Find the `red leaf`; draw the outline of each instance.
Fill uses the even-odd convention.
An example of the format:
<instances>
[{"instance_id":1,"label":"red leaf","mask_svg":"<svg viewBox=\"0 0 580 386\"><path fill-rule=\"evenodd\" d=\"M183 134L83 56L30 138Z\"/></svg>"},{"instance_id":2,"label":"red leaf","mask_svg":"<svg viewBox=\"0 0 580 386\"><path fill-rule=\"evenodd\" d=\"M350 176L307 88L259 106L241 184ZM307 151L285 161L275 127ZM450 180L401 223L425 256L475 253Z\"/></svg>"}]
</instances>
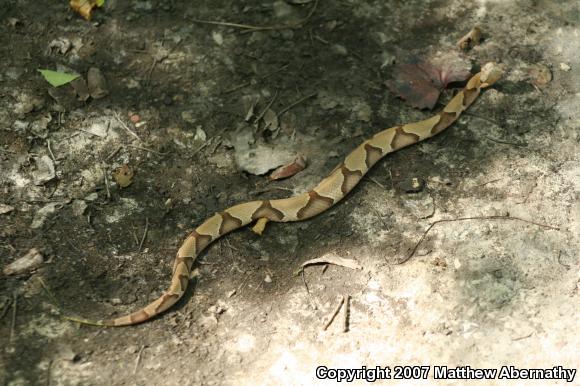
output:
<instances>
[{"instance_id":1,"label":"red leaf","mask_svg":"<svg viewBox=\"0 0 580 386\"><path fill-rule=\"evenodd\" d=\"M450 68L439 68L425 62L412 63L397 65L393 71L393 78L385 83L389 89L412 106L421 109L427 108L432 109L435 105L442 90L447 87L450 83L467 80L471 74L467 71Z\"/></svg>"},{"instance_id":2,"label":"red leaf","mask_svg":"<svg viewBox=\"0 0 580 386\"><path fill-rule=\"evenodd\" d=\"M290 177L299 172L303 170L306 166L306 158L303 156L298 156L294 161L289 164L280 167L271 173L269 177L271 181Z\"/></svg>"}]
</instances>

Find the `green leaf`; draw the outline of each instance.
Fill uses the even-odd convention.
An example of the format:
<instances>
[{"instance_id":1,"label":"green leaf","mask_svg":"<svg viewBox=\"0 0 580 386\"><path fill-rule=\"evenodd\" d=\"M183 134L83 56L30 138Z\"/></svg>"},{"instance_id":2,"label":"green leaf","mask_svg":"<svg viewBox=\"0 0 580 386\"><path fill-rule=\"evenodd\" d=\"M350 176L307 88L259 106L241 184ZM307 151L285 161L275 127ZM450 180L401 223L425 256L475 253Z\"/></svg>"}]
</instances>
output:
<instances>
[{"instance_id":1,"label":"green leaf","mask_svg":"<svg viewBox=\"0 0 580 386\"><path fill-rule=\"evenodd\" d=\"M104 5L105 1L106 0L97 0L96 3L96 4L98 7L102 7Z\"/></svg>"},{"instance_id":2,"label":"green leaf","mask_svg":"<svg viewBox=\"0 0 580 386\"><path fill-rule=\"evenodd\" d=\"M42 74L46 81L47 81L54 87L58 87L68 83L78 78L81 75L64 73L50 70L42 69L37 70Z\"/></svg>"}]
</instances>

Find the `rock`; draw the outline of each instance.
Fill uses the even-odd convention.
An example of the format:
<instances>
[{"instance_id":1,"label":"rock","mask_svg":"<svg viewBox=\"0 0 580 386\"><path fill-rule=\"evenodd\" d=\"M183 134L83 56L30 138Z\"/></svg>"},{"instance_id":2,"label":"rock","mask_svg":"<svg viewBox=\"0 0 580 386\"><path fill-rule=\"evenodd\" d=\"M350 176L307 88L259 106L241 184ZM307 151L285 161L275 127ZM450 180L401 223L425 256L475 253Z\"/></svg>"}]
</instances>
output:
<instances>
[{"instance_id":1,"label":"rock","mask_svg":"<svg viewBox=\"0 0 580 386\"><path fill-rule=\"evenodd\" d=\"M403 206L404 206L411 216L422 219L427 218L433 215L435 210L434 201L432 197L426 192L423 192L415 194L409 195L405 195L401 196Z\"/></svg>"},{"instance_id":2,"label":"rock","mask_svg":"<svg viewBox=\"0 0 580 386\"><path fill-rule=\"evenodd\" d=\"M93 99L99 99L107 96L109 92L107 88L105 79L101 72L98 68L93 67L88 70L87 77L87 84L90 95Z\"/></svg>"},{"instance_id":3,"label":"rock","mask_svg":"<svg viewBox=\"0 0 580 386\"><path fill-rule=\"evenodd\" d=\"M413 178L409 178L405 179L399 183L399 188L403 191L407 193L417 193L421 192L424 188L425 186L425 182L423 179L415 177L411 177Z\"/></svg>"},{"instance_id":4,"label":"rock","mask_svg":"<svg viewBox=\"0 0 580 386\"><path fill-rule=\"evenodd\" d=\"M10 206L11 205L1 204L0 202L0 215L12 212L14 209L14 207Z\"/></svg>"},{"instance_id":5,"label":"rock","mask_svg":"<svg viewBox=\"0 0 580 386\"><path fill-rule=\"evenodd\" d=\"M334 44L332 47L332 50L337 54L342 56L346 56L348 53L348 51L346 47L342 45L338 44Z\"/></svg>"},{"instance_id":6,"label":"rock","mask_svg":"<svg viewBox=\"0 0 580 386\"><path fill-rule=\"evenodd\" d=\"M72 46L72 44L70 40L66 38L62 37L60 38L54 39L49 43L48 48L48 53L58 53L62 55L64 55L69 51Z\"/></svg>"},{"instance_id":7,"label":"rock","mask_svg":"<svg viewBox=\"0 0 580 386\"><path fill-rule=\"evenodd\" d=\"M35 158L36 170L32 172L32 174L35 185L42 185L56 177L56 174L53 160L47 155L43 155L43 156L39 158Z\"/></svg>"},{"instance_id":8,"label":"rock","mask_svg":"<svg viewBox=\"0 0 580 386\"><path fill-rule=\"evenodd\" d=\"M42 254L35 248L31 248L26 254L5 267L2 272L6 275L15 275L24 273L32 270L36 268L42 264L44 260Z\"/></svg>"},{"instance_id":9,"label":"rock","mask_svg":"<svg viewBox=\"0 0 580 386\"><path fill-rule=\"evenodd\" d=\"M222 46L223 44L223 35L220 33L215 31L213 32L212 33L212 37L214 41L218 46Z\"/></svg>"},{"instance_id":10,"label":"rock","mask_svg":"<svg viewBox=\"0 0 580 386\"><path fill-rule=\"evenodd\" d=\"M42 227L48 216L56 212L56 210L62 207L62 203L58 202L53 202L46 205L37 211L32 222L30 226L32 229L36 229Z\"/></svg>"},{"instance_id":11,"label":"rock","mask_svg":"<svg viewBox=\"0 0 580 386\"><path fill-rule=\"evenodd\" d=\"M94 201L98 199L98 193L96 192L95 192L88 194L84 199L84 200L93 202Z\"/></svg>"},{"instance_id":12,"label":"rock","mask_svg":"<svg viewBox=\"0 0 580 386\"><path fill-rule=\"evenodd\" d=\"M52 121L52 117L49 113L39 119L32 122L31 126L30 124L30 129L32 133L36 136L44 139L48 137L48 124Z\"/></svg>"},{"instance_id":13,"label":"rock","mask_svg":"<svg viewBox=\"0 0 580 386\"><path fill-rule=\"evenodd\" d=\"M17 101L14 106L14 112L18 114L27 114L36 110L39 110L44 107L45 102L44 99L39 97L30 95L24 93L17 96Z\"/></svg>"},{"instance_id":14,"label":"rock","mask_svg":"<svg viewBox=\"0 0 580 386\"><path fill-rule=\"evenodd\" d=\"M325 110L329 110L335 108L339 103L336 98L335 96L331 95L328 91L324 90L320 92L319 93L317 99L318 102L321 108Z\"/></svg>"},{"instance_id":15,"label":"rock","mask_svg":"<svg viewBox=\"0 0 580 386\"><path fill-rule=\"evenodd\" d=\"M78 217L81 217L84 213L88 205L87 204L84 200L80 200L78 199L73 201L72 206L72 210L74 215Z\"/></svg>"}]
</instances>

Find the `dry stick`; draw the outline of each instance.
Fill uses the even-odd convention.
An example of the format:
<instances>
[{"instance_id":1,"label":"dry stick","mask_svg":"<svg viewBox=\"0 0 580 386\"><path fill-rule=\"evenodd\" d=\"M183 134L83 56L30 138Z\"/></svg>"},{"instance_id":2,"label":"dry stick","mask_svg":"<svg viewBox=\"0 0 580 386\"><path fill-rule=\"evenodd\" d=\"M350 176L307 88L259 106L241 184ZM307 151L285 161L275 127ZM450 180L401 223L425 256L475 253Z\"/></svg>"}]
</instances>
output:
<instances>
[{"instance_id":1,"label":"dry stick","mask_svg":"<svg viewBox=\"0 0 580 386\"><path fill-rule=\"evenodd\" d=\"M371 177L367 175L368 180L369 180L374 183L380 187L385 190L387 190L387 188L382 184L372 177Z\"/></svg>"},{"instance_id":2,"label":"dry stick","mask_svg":"<svg viewBox=\"0 0 580 386\"><path fill-rule=\"evenodd\" d=\"M309 290L308 284L307 283L305 277L304 269L301 270L301 275L308 297L310 304L315 310L318 308L315 303Z\"/></svg>"},{"instance_id":3,"label":"dry stick","mask_svg":"<svg viewBox=\"0 0 580 386\"><path fill-rule=\"evenodd\" d=\"M106 168L104 171L104 180L106 188L107 195L107 199L111 199L111 197L109 185L107 174Z\"/></svg>"},{"instance_id":4,"label":"dry stick","mask_svg":"<svg viewBox=\"0 0 580 386\"><path fill-rule=\"evenodd\" d=\"M272 75L281 71L288 67L291 63L287 63L279 68L264 75L258 77L256 81L261 81L271 76ZM252 81L248 81L221 92L224 94L232 93L233 92L248 86L252 84Z\"/></svg>"},{"instance_id":5,"label":"dry stick","mask_svg":"<svg viewBox=\"0 0 580 386\"><path fill-rule=\"evenodd\" d=\"M145 240L147 236L149 224L148 217L146 217L146 220L145 227L143 235L139 244L139 247L138 252L141 252L142 247Z\"/></svg>"},{"instance_id":6,"label":"dry stick","mask_svg":"<svg viewBox=\"0 0 580 386\"><path fill-rule=\"evenodd\" d=\"M38 277L38 280L41 285L47 294L51 299L54 304L54 305L60 312L61 308L61 307L58 301L54 295L49 289L47 285L45 284L44 280L40 277Z\"/></svg>"},{"instance_id":7,"label":"dry stick","mask_svg":"<svg viewBox=\"0 0 580 386\"><path fill-rule=\"evenodd\" d=\"M244 24L228 22L213 21L194 19L193 22L197 23L215 25L238 28L245 30L244 32L264 31L269 30L277 30L297 28L301 26L307 22L311 18L314 13L316 9L318 4L318 0L316 0L312 8L306 18L302 19L295 23L291 23L286 25L276 26L256 26Z\"/></svg>"},{"instance_id":8,"label":"dry stick","mask_svg":"<svg viewBox=\"0 0 580 386\"><path fill-rule=\"evenodd\" d=\"M281 110L277 115L277 117L279 117L286 112L297 105L308 99L313 97L317 95L317 91L313 93L308 95L300 99L286 107Z\"/></svg>"},{"instance_id":9,"label":"dry stick","mask_svg":"<svg viewBox=\"0 0 580 386\"><path fill-rule=\"evenodd\" d=\"M255 119L254 123L258 124L261 119L262 119L266 112L272 105L277 97L278 93L278 91L277 89L273 97L268 104L262 111Z\"/></svg>"},{"instance_id":10,"label":"dry stick","mask_svg":"<svg viewBox=\"0 0 580 386\"><path fill-rule=\"evenodd\" d=\"M56 163L57 161L55 157L51 148L50 139L47 139L47 147L53 161Z\"/></svg>"},{"instance_id":11,"label":"dry stick","mask_svg":"<svg viewBox=\"0 0 580 386\"><path fill-rule=\"evenodd\" d=\"M105 162L109 161L110 159L122 149L122 145L119 145L116 149L105 158Z\"/></svg>"},{"instance_id":12,"label":"dry stick","mask_svg":"<svg viewBox=\"0 0 580 386\"><path fill-rule=\"evenodd\" d=\"M334 310L330 317L323 327L323 331L326 331L328 328L330 326L342 307L343 304L345 300L344 296L341 295L337 306Z\"/></svg>"},{"instance_id":13,"label":"dry stick","mask_svg":"<svg viewBox=\"0 0 580 386\"><path fill-rule=\"evenodd\" d=\"M192 157L207 146L213 139L217 138L223 134L227 129L227 128L228 127L224 128L214 136L208 140L205 141L202 145L192 152L189 156Z\"/></svg>"},{"instance_id":14,"label":"dry stick","mask_svg":"<svg viewBox=\"0 0 580 386\"><path fill-rule=\"evenodd\" d=\"M3 309L1 314L0 315L0 320L1 320L5 317L9 310L11 301L9 299L7 300L6 300L3 306Z\"/></svg>"},{"instance_id":15,"label":"dry stick","mask_svg":"<svg viewBox=\"0 0 580 386\"><path fill-rule=\"evenodd\" d=\"M156 151L148 148L142 147L135 145L129 144L128 147L130 147L141 150L153 153L159 155L164 155L168 153L160 152Z\"/></svg>"},{"instance_id":16,"label":"dry stick","mask_svg":"<svg viewBox=\"0 0 580 386\"><path fill-rule=\"evenodd\" d=\"M125 130L129 132L132 135L140 142L142 143L143 142L138 135L129 128L120 118L118 113L114 111L114 115L117 120Z\"/></svg>"},{"instance_id":17,"label":"dry stick","mask_svg":"<svg viewBox=\"0 0 580 386\"><path fill-rule=\"evenodd\" d=\"M350 295L346 295L345 300L344 318L343 321L343 332L348 332L349 330L350 302Z\"/></svg>"},{"instance_id":18,"label":"dry stick","mask_svg":"<svg viewBox=\"0 0 580 386\"><path fill-rule=\"evenodd\" d=\"M10 342L13 342L15 329L16 320L17 308L17 303L18 295L16 291L14 291L13 296L13 311L11 323L10 334Z\"/></svg>"},{"instance_id":19,"label":"dry stick","mask_svg":"<svg viewBox=\"0 0 580 386\"><path fill-rule=\"evenodd\" d=\"M137 356L133 372L133 374L136 374L141 360L142 354L145 348L145 345L142 345L138 353L138 356Z\"/></svg>"},{"instance_id":20,"label":"dry stick","mask_svg":"<svg viewBox=\"0 0 580 386\"><path fill-rule=\"evenodd\" d=\"M518 217L502 216L497 215L493 216L471 217L458 218L454 219L446 219L434 221L427 229L416 244L412 250L408 257L398 263L398 264L402 264L408 261L414 254L428 233L435 225L439 223L472 220L513 220L520 221L531 224L539 226L545 228L555 230L560 230L559 227L554 227L549 225L543 224L529 220L523 219Z\"/></svg>"},{"instance_id":21,"label":"dry stick","mask_svg":"<svg viewBox=\"0 0 580 386\"><path fill-rule=\"evenodd\" d=\"M489 137L486 136L485 138L493 142L499 143L502 144L510 145L518 147L525 147L528 145L526 144L517 143L506 141L505 141Z\"/></svg>"}]
</instances>

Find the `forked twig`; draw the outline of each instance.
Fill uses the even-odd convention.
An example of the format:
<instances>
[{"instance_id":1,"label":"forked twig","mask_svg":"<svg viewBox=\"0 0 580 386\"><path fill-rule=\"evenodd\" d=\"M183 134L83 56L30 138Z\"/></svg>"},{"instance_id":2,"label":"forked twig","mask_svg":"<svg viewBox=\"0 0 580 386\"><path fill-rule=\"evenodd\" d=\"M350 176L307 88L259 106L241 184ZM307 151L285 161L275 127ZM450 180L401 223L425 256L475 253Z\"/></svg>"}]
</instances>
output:
<instances>
[{"instance_id":1,"label":"forked twig","mask_svg":"<svg viewBox=\"0 0 580 386\"><path fill-rule=\"evenodd\" d=\"M434 221L427 229L423 234L412 250L410 254L403 260L397 264L402 264L408 261L414 254L430 230L437 224L447 222L451 222L471 220L514 220L523 222L539 226L545 228L555 230L559 230L559 227L556 227L540 223L533 221L511 216L502 216L497 215L493 216L469 217L451 219L445 219Z\"/></svg>"},{"instance_id":2,"label":"forked twig","mask_svg":"<svg viewBox=\"0 0 580 386\"><path fill-rule=\"evenodd\" d=\"M338 304L329 318L323 327L323 329L324 331L328 329L328 328L332 323L336 317L343 305L345 300L344 296L341 295Z\"/></svg>"},{"instance_id":3,"label":"forked twig","mask_svg":"<svg viewBox=\"0 0 580 386\"><path fill-rule=\"evenodd\" d=\"M300 27L306 23L307 23L314 13L316 9L318 4L318 0L315 0L313 7L305 18L294 23L290 23L285 25L261 26L250 25L238 23L217 21L205 20L194 19L193 22L197 23L230 27L237 28L244 30L243 32L267 31L288 29L292 29Z\"/></svg>"}]
</instances>

